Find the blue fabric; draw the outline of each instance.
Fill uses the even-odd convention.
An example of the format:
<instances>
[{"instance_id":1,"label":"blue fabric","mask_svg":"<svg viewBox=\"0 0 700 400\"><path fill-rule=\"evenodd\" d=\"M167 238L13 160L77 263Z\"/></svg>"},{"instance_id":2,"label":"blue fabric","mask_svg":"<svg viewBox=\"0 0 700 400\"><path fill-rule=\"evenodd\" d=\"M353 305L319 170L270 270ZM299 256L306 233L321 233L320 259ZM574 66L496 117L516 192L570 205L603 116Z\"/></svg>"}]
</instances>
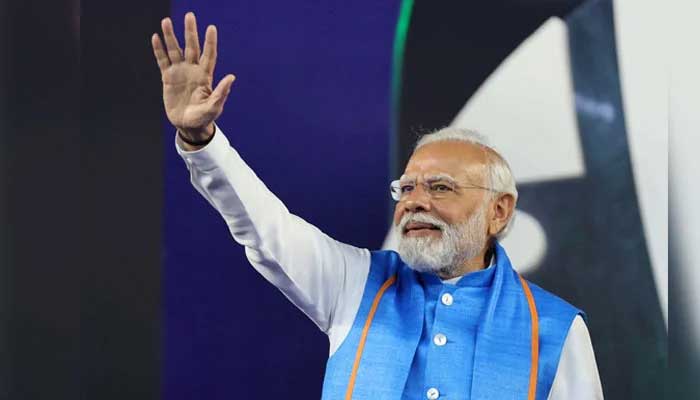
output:
<instances>
[{"instance_id":1,"label":"blue fabric","mask_svg":"<svg viewBox=\"0 0 700 400\"><path fill-rule=\"evenodd\" d=\"M323 399L342 399L345 395L362 330L373 301L381 285L394 274L398 279L383 295L367 337L353 393L353 399L424 399L427 388L438 387L441 399L496 399L527 398L530 371L531 327L529 308L519 279L502 247L495 244L496 263L494 267L465 276L455 285L444 284L435 275L415 272L401 261L397 253L389 251L373 252L368 279L354 324L344 342L328 361L323 391ZM529 284L539 313L540 341L537 399L546 400L555 375L561 350L573 318L581 312L564 301L534 285ZM448 338L445 346L437 346L432 342L435 333L442 333ZM450 307L438 301L444 292L450 292L455 300Z\"/></svg>"},{"instance_id":2,"label":"blue fabric","mask_svg":"<svg viewBox=\"0 0 700 400\"><path fill-rule=\"evenodd\" d=\"M449 398L458 393L470 393L472 384L472 374L463 374L461 379L449 379L448 370L463 371L473 371L474 349L479 318L485 305L486 296L493 279L496 265L484 270L470 273L462 277L456 285L444 284L437 276L430 274L420 274L424 288L426 300L422 334L403 394L403 400L425 399L425 393L429 387L438 387L442 397ZM439 350L433 343L434 336L439 333L447 336L447 343ZM446 292L453 296L452 305L444 305L440 299Z\"/></svg>"}]
</instances>

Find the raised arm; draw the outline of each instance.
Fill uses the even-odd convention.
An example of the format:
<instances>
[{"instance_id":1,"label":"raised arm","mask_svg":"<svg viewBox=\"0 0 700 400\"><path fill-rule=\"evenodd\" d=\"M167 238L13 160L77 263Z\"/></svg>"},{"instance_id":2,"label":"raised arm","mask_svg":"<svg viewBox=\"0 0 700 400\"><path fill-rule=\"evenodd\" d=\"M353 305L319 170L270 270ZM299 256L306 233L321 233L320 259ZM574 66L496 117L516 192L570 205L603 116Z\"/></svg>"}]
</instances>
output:
<instances>
[{"instance_id":1,"label":"raised arm","mask_svg":"<svg viewBox=\"0 0 700 400\"><path fill-rule=\"evenodd\" d=\"M168 118L178 130L177 147L189 170L193 185L223 217L234 239L245 247L248 260L265 278L276 286L323 330L330 335L332 353L342 340L349 329L360 301L369 267L369 251L335 241L310 224L290 213L284 205L258 178L229 144L228 140L213 122L220 115L234 79L232 75L228 75L212 90L212 75L216 58L216 29L212 26L207 28L204 49L200 58L194 14L188 13L185 18L185 54L180 50L169 19L163 19L162 26L166 49L156 33L152 39L154 52L163 76L163 97ZM186 142L205 143L201 145L191 145Z\"/></svg>"}]
</instances>

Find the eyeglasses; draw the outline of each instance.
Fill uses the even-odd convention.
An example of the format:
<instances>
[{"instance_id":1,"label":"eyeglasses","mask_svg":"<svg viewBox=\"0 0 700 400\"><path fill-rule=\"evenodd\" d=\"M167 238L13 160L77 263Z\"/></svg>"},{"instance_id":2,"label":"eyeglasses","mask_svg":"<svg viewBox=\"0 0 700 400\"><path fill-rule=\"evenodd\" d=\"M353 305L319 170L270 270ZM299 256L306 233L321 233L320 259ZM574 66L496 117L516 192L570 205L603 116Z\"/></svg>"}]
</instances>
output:
<instances>
[{"instance_id":1,"label":"eyeglasses","mask_svg":"<svg viewBox=\"0 0 700 400\"><path fill-rule=\"evenodd\" d=\"M471 184L467 185L459 185L454 178L444 174L440 174L432 176L424 177L419 183L417 177L402 177L401 179L392 181L390 185L391 197L398 202L404 200L409 194L415 190L418 184L422 185L425 192L433 199L443 199L453 197L458 197L460 189L478 189L496 192L494 189L486 187Z\"/></svg>"}]
</instances>

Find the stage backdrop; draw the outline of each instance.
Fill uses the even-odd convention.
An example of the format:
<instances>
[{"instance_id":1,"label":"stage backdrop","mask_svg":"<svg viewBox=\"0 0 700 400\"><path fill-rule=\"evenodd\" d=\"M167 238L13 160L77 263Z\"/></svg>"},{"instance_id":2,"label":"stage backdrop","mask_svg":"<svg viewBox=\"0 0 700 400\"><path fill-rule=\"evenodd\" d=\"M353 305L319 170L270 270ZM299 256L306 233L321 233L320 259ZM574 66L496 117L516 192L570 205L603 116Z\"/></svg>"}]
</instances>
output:
<instances>
[{"instance_id":1,"label":"stage backdrop","mask_svg":"<svg viewBox=\"0 0 700 400\"><path fill-rule=\"evenodd\" d=\"M276 1L238 2L202 0L174 2L172 12L179 33L185 11L194 10L200 22L200 38L208 22L219 27L219 61L215 79L232 72L238 77L219 124L245 160L291 210L336 239L370 249L393 245L387 235L391 205L386 184L401 172L417 134L451 124L481 129L512 163L522 196L514 231L504 243L525 276L586 310L607 399L661 399L666 358L665 301L665 256L665 223L666 205L650 193L664 185L666 161L634 147L647 132L636 131L624 98L624 57L620 56L619 6L605 0L552 2L548 1L433 2L408 0L301 3ZM234 242L218 214L190 186L186 168L173 149L174 130L165 123L166 172L165 243L163 282L163 399L254 397L259 398L319 398L328 348L326 336L247 264L243 249ZM638 171L649 163L663 167L660 175ZM664 143L651 142L665 153Z\"/></svg>"}]
</instances>

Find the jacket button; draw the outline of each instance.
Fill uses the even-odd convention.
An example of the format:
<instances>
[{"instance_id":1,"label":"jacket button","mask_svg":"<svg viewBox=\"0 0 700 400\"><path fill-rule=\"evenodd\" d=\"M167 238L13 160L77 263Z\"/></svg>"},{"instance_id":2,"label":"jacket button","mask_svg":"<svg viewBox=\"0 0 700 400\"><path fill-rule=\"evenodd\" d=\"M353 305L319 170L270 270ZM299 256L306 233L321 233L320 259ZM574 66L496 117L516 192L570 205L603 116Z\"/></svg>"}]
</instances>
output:
<instances>
[{"instance_id":1,"label":"jacket button","mask_svg":"<svg viewBox=\"0 0 700 400\"><path fill-rule=\"evenodd\" d=\"M435 335L433 340L436 346L442 346L446 344L447 340L446 336L444 334L440 333L439 333Z\"/></svg>"},{"instance_id":2,"label":"jacket button","mask_svg":"<svg viewBox=\"0 0 700 400\"><path fill-rule=\"evenodd\" d=\"M453 296L449 293L444 293L441 297L441 301L444 305L449 306L453 304Z\"/></svg>"},{"instance_id":3,"label":"jacket button","mask_svg":"<svg viewBox=\"0 0 700 400\"><path fill-rule=\"evenodd\" d=\"M435 400L439 398L439 392L437 388L429 388L426 394L427 395L427 399L431 400Z\"/></svg>"}]
</instances>

